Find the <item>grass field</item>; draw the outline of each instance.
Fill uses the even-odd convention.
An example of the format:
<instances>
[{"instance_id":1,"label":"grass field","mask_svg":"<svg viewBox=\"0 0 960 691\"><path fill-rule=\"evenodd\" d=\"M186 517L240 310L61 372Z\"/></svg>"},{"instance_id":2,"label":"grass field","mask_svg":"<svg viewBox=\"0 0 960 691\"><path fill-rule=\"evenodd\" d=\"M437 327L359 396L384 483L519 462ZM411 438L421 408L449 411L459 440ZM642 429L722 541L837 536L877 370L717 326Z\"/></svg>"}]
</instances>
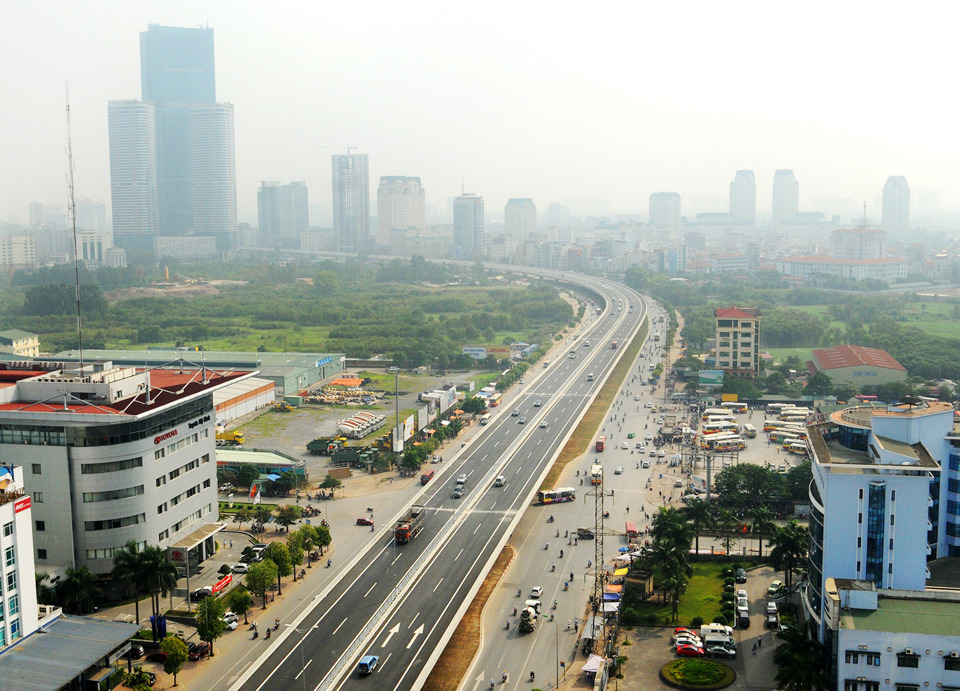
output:
<instances>
[{"instance_id":1,"label":"grass field","mask_svg":"<svg viewBox=\"0 0 960 691\"><path fill-rule=\"evenodd\" d=\"M685 593L681 595L678 610L678 620L681 625L688 624L696 617L702 617L705 622L711 622L713 618L721 613L721 594L724 587L720 572L730 564L715 562L700 562L692 565L693 573ZM642 622L649 615L655 615L659 622L669 622L672 618L672 608L669 602L664 603L657 595L652 600L634 607L639 612Z\"/></svg>"},{"instance_id":2,"label":"grass field","mask_svg":"<svg viewBox=\"0 0 960 691\"><path fill-rule=\"evenodd\" d=\"M805 363L812 359L812 354L813 348L767 348L766 351L772 355L776 362L780 363L784 362L787 358L793 355L797 356Z\"/></svg>"}]
</instances>

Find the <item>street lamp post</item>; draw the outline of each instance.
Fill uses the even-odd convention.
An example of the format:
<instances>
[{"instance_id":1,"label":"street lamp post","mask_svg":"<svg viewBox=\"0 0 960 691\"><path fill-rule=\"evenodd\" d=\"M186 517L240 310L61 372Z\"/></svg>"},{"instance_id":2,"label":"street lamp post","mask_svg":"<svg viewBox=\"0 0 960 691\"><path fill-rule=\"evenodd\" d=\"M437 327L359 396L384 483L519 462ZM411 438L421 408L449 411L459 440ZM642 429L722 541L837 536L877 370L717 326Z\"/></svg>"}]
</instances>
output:
<instances>
[{"instance_id":1,"label":"street lamp post","mask_svg":"<svg viewBox=\"0 0 960 691\"><path fill-rule=\"evenodd\" d=\"M313 630L318 628L320 624L316 624L305 631L301 630L290 624L285 624L285 626L292 629L303 636L298 644L301 651L301 671L300 675L302 678L302 687L305 691L306 687L306 682L304 672L306 667L303 649L303 645L305 640L306 634Z\"/></svg>"},{"instance_id":2,"label":"street lamp post","mask_svg":"<svg viewBox=\"0 0 960 691\"><path fill-rule=\"evenodd\" d=\"M402 432L400 431L399 408L399 392L398 385L399 367L393 366L387 371L394 373L395 377L395 413L397 434L402 438ZM399 465L399 452L395 452L395 465Z\"/></svg>"}]
</instances>

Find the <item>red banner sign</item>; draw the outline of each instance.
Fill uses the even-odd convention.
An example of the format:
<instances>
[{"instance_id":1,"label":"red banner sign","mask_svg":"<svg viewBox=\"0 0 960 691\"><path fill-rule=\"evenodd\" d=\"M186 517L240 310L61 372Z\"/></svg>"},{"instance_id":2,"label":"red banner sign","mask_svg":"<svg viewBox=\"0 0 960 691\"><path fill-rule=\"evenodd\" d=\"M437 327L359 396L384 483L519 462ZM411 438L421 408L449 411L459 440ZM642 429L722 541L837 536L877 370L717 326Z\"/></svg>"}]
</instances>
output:
<instances>
[{"instance_id":1,"label":"red banner sign","mask_svg":"<svg viewBox=\"0 0 960 691\"><path fill-rule=\"evenodd\" d=\"M213 586L213 593L219 593L229 585L232 581L232 575L228 574L222 579Z\"/></svg>"},{"instance_id":2,"label":"red banner sign","mask_svg":"<svg viewBox=\"0 0 960 691\"><path fill-rule=\"evenodd\" d=\"M15 502L14 506L15 514L31 508L31 496L25 496Z\"/></svg>"}]
</instances>

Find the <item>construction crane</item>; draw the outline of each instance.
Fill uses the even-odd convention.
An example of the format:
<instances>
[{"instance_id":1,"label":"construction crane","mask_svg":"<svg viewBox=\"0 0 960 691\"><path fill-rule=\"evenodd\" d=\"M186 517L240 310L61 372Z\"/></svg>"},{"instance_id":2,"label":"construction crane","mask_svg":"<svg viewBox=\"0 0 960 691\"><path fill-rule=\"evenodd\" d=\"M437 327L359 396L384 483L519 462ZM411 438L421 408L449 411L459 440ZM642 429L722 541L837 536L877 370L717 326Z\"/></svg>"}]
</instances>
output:
<instances>
[{"instance_id":1,"label":"construction crane","mask_svg":"<svg viewBox=\"0 0 960 691\"><path fill-rule=\"evenodd\" d=\"M315 146L314 148L318 149L333 150L341 150L345 148L348 156L351 155L351 151L356 150L358 147L347 145L346 147L340 146Z\"/></svg>"}]
</instances>

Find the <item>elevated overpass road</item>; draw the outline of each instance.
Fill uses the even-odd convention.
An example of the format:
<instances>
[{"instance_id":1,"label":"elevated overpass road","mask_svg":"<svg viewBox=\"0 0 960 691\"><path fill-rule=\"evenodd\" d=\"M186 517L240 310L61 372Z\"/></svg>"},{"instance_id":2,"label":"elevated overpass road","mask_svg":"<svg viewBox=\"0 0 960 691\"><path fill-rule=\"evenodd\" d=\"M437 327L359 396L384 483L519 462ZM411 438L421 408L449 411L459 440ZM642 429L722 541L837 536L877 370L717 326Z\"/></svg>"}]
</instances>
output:
<instances>
[{"instance_id":1,"label":"elevated overpass road","mask_svg":"<svg viewBox=\"0 0 960 691\"><path fill-rule=\"evenodd\" d=\"M377 684L391 688L410 688L445 642L497 551L529 500L564 435L600 383L616 352L598 345L579 349L576 359L564 358L536 375L512 401L503 403L502 410L476 441L466 445L452 462L430 467L441 471L415 501L428 507L429 515L424 534L407 545L396 545L388 531L393 522L380 528L378 539L328 591L317 596L280 639L235 682L233 689L349 687L356 679L349 675L360 656L368 651L381 656L381 670L377 672ZM586 329L590 337L625 338L643 315L642 309L617 315L610 309ZM469 474L467 495L461 500L451 499L452 484L443 481L464 471ZM530 420L522 427L505 411L519 405ZM500 472L508 476L505 488L492 488L492 479ZM597 382L586 382L584 373L588 367L597 374ZM540 418L548 419L549 429L537 428ZM343 671L324 681L329 671L339 668ZM538 397L544 403L540 409L531 406ZM630 298L640 308L639 297ZM432 540L429 532L442 537Z\"/></svg>"}]
</instances>

